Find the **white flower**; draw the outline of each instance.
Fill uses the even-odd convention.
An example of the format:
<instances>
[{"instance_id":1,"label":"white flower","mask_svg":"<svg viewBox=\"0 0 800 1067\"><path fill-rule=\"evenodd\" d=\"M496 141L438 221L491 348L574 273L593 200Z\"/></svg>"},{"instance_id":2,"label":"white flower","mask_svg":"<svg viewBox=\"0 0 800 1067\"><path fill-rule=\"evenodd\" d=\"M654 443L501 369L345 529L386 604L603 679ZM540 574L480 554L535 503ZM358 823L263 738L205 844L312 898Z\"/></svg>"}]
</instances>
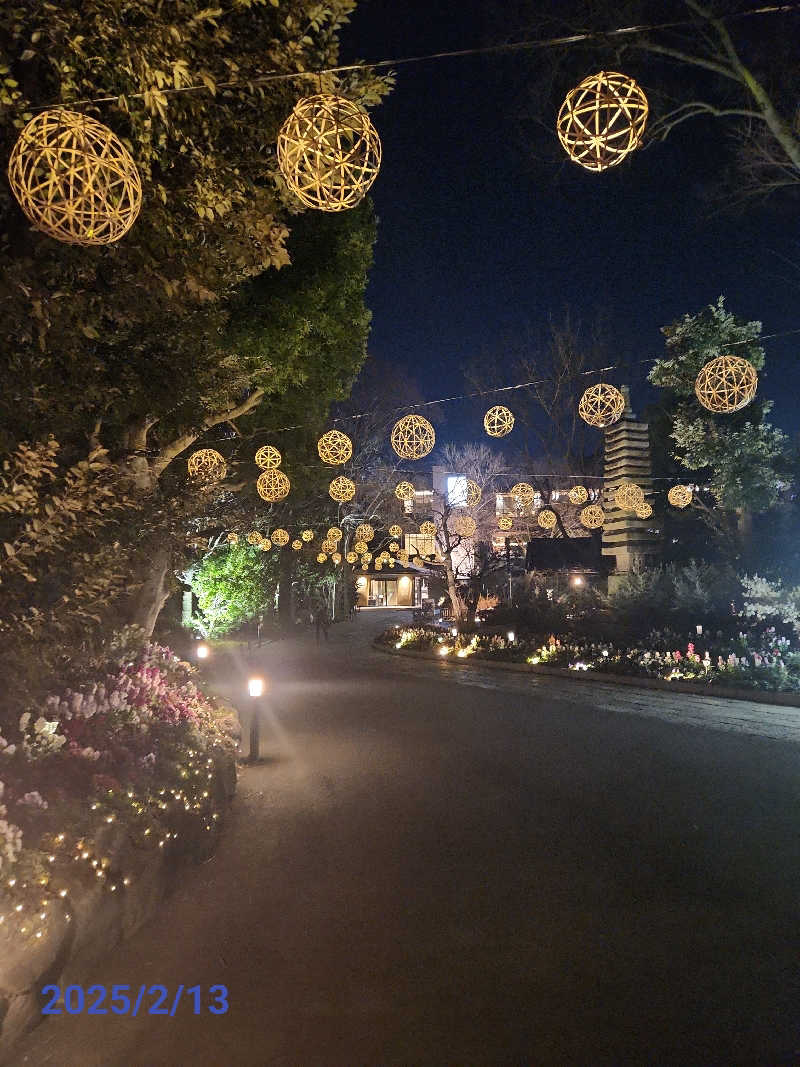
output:
<instances>
[{"instance_id":1,"label":"white flower","mask_svg":"<svg viewBox=\"0 0 800 1067\"><path fill-rule=\"evenodd\" d=\"M20 717L19 724L19 728L23 733L26 729L31 718L31 714L27 712Z\"/></svg>"}]
</instances>

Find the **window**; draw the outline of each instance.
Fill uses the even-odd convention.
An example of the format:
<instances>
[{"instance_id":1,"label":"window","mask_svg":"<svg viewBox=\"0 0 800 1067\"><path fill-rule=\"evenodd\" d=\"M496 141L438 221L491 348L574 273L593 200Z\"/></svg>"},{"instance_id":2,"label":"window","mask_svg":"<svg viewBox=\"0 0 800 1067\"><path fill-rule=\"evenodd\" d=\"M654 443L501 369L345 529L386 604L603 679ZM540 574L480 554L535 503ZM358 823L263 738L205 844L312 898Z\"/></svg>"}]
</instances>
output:
<instances>
[{"instance_id":1,"label":"window","mask_svg":"<svg viewBox=\"0 0 800 1067\"><path fill-rule=\"evenodd\" d=\"M434 537L420 534L406 534L406 547L411 556L415 552L424 557L435 553L436 549Z\"/></svg>"},{"instance_id":2,"label":"window","mask_svg":"<svg viewBox=\"0 0 800 1067\"><path fill-rule=\"evenodd\" d=\"M462 508L467 506L467 480L466 476L460 475L452 475L447 477L447 493L448 503L451 507Z\"/></svg>"}]
</instances>

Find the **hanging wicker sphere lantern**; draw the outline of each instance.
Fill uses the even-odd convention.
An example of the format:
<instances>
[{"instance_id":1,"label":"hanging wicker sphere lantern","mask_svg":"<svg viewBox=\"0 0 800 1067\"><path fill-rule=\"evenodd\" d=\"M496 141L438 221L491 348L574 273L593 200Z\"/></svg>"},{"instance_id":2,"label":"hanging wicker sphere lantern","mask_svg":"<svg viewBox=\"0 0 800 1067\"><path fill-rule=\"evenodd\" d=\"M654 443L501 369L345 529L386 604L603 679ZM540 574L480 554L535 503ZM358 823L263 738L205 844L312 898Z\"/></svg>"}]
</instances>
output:
<instances>
[{"instance_id":1,"label":"hanging wicker sphere lantern","mask_svg":"<svg viewBox=\"0 0 800 1067\"><path fill-rule=\"evenodd\" d=\"M634 510L644 503L644 493L641 487L635 483L629 482L623 482L616 490L614 494L614 500L617 507L623 510Z\"/></svg>"},{"instance_id":2,"label":"hanging wicker sphere lantern","mask_svg":"<svg viewBox=\"0 0 800 1067\"><path fill-rule=\"evenodd\" d=\"M410 483L406 481L402 481L395 487L395 495L399 500L404 501L413 500L415 493L414 486Z\"/></svg>"},{"instance_id":3,"label":"hanging wicker sphere lantern","mask_svg":"<svg viewBox=\"0 0 800 1067\"><path fill-rule=\"evenodd\" d=\"M691 503L693 493L691 487L684 485L676 485L669 489L667 496L669 503L673 506L679 508L685 508Z\"/></svg>"},{"instance_id":4,"label":"hanging wicker sphere lantern","mask_svg":"<svg viewBox=\"0 0 800 1067\"><path fill-rule=\"evenodd\" d=\"M490 436L498 438L506 435L512 431L514 426L514 415L508 407L501 405L496 405L487 410L484 417L484 425L486 433Z\"/></svg>"},{"instance_id":5,"label":"hanging wicker sphere lantern","mask_svg":"<svg viewBox=\"0 0 800 1067\"><path fill-rule=\"evenodd\" d=\"M381 142L367 114L353 102L335 94L317 94L300 100L284 123L278 135L277 154L279 167L289 187L306 206L329 212L336 212L354 207L365 195L377 176L381 161Z\"/></svg>"},{"instance_id":6,"label":"hanging wicker sphere lantern","mask_svg":"<svg viewBox=\"0 0 800 1067\"><path fill-rule=\"evenodd\" d=\"M330 554L336 550L337 542L330 539L326 538L322 543L320 547L323 552Z\"/></svg>"},{"instance_id":7,"label":"hanging wicker sphere lantern","mask_svg":"<svg viewBox=\"0 0 800 1067\"><path fill-rule=\"evenodd\" d=\"M622 415L625 409L625 398L622 392L612 385L605 383L600 383L586 389L579 400L578 413L585 422L593 427L604 428L616 423Z\"/></svg>"},{"instance_id":8,"label":"hanging wicker sphere lantern","mask_svg":"<svg viewBox=\"0 0 800 1067\"><path fill-rule=\"evenodd\" d=\"M319 455L322 461L331 465L339 465L348 461L352 456L353 452L352 441L347 435L336 429L326 432L319 440L317 446Z\"/></svg>"},{"instance_id":9,"label":"hanging wicker sphere lantern","mask_svg":"<svg viewBox=\"0 0 800 1067\"><path fill-rule=\"evenodd\" d=\"M635 508L635 513L639 519L647 519L651 517L653 513L653 509L650 503L645 501Z\"/></svg>"},{"instance_id":10,"label":"hanging wicker sphere lantern","mask_svg":"<svg viewBox=\"0 0 800 1067\"><path fill-rule=\"evenodd\" d=\"M334 527L329 528L326 535L327 539L331 540L337 543L342 539L343 535L343 531L338 527L334 526Z\"/></svg>"},{"instance_id":11,"label":"hanging wicker sphere lantern","mask_svg":"<svg viewBox=\"0 0 800 1067\"><path fill-rule=\"evenodd\" d=\"M368 547L367 542L362 539L357 539L354 544L354 549L357 553L362 554L367 551Z\"/></svg>"},{"instance_id":12,"label":"hanging wicker sphere lantern","mask_svg":"<svg viewBox=\"0 0 800 1067\"><path fill-rule=\"evenodd\" d=\"M301 532L301 540L307 543L313 540L314 536L314 532L310 529L306 529Z\"/></svg>"},{"instance_id":13,"label":"hanging wicker sphere lantern","mask_svg":"<svg viewBox=\"0 0 800 1067\"><path fill-rule=\"evenodd\" d=\"M379 553L377 558L381 561L386 561L390 558L390 554L388 550L383 550Z\"/></svg>"},{"instance_id":14,"label":"hanging wicker sphere lantern","mask_svg":"<svg viewBox=\"0 0 800 1067\"><path fill-rule=\"evenodd\" d=\"M392 524L388 530L389 535L396 538L402 536L403 531L401 526L398 524Z\"/></svg>"},{"instance_id":15,"label":"hanging wicker sphere lantern","mask_svg":"<svg viewBox=\"0 0 800 1067\"><path fill-rule=\"evenodd\" d=\"M544 509L539 512L537 520L540 527L547 530L551 530L556 526L557 518L555 512L550 509Z\"/></svg>"},{"instance_id":16,"label":"hanging wicker sphere lantern","mask_svg":"<svg viewBox=\"0 0 800 1067\"><path fill-rule=\"evenodd\" d=\"M333 500L342 503L349 501L355 496L356 488L355 483L349 478L342 476L338 476L329 484L329 494Z\"/></svg>"},{"instance_id":17,"label":"hanging wicker sphere lantern","mask_svg":"<svg viewBox=\"0 0 800 1067\"><path fill-rule=\"evenodd\" d=\"M260 497L268 502L277 502L286 498L290 491L290 482L287 476L279 469L266 469L259 477L256 484L257 491Z\"/></svg>"},{"instance_id":18,"label":"hanging wicker sphere lantern","mask_svg":"<svg viewBox=\"0 0 800 1067\"><path fill-rule=\"evenodd\" d=\"M584 508L580 513L580 520L583 526L589 529L594 529L602 527L605 521L605 514L603 510L599 505L591 504Z\"/></svg>"},{"instance_id":19,"label":"hanging wicker sphere lantern","mask_svg":"<svg viewBox=\"0 0 800 1067\"><path fill-rule=\"evenodd\" d=\"M377 560L374 565L374 569L377 571L381 571L383 566L383 565L382 561L378 560Z\"/></svg>"},{"instance_id":20,"label":"hanging wicker sphere lantern","mask_svg":"<svg viewBox=\"0 0 800 1067\"><path fill-rule=\"evenodd\" d=\"M500 515L497 520L497 525L500 530L505 531L510 531L513 527L513 518L508 515Z\"/></svg>"},{"instance_id":21,"label":"hanging wicker sphere lantern","mask_svg":"<svg viewBox=\"0 0 800 1067\"><path fill-rule=\"evenodd\" d=\"M477 523L470 515L458 516L453 520L453 528L456 533L463 537L470 537L474 535L477 529Z\"/></svg>"},{"instance_id":22,"label":"hanging wicker sphere lantern","mask_svg":"<svg viewBox=\"0 0 800 1067\"><path fill-rule=\"evenodd\" d=\"M110 244L120 239L134 223L141 207L142 189L138 170L128 150L108 127L88 116L56 107L40 112L22 130L9 158L8 176L11 189L23 211L35 228L62 242L87 246Z\"/></svg>"},{"instance_id":23,"label":"hanging wicker sphere lantern","mask_svg":"<svg viewBox=\"0 0 800 1067\"><path fill-rule=\"evenodd\" d=\"M238 534L234 532L228 533L226 540L229 544L236 545L239 539Z\"/></svg>"},{"instance_id":24,"label":"hanging wicker sphere lantern","mask_svg":"<svg viewBox=\"0 0 800 1067\"><path fill-rule=\"evenodd\" d=\"M436 526L432 521L426 520L421 523L419 527L420 532L422 535L431 537L436 535Z\"/></svg>"},{"instance_id":25,"label":"hanging wicker sphere lantern","mask_svg":"<svg viewBox=\"0 0 800 1067\"><path fill-rule=\"evenodd\" d=\"M227 470L225 459L219 452L214 449L207 448L195 451L188 459L187 466L189 477L198 485L209 485L219 481L225 477Z\"/></svg>"},{"instance_id":26,"label":"hanging wicker sphere lantern","mask_svg":"<svg viewBox=\"0 0 800 1067\"><path fill-rule=\"evenodd\" d=\"M352 565L356 563L358 559L358 554L354 551L348 551L346 555L346 559L348 563Z\"/></svg>"},{"instance_id":27,"label":"hanging wicker sphere lantern","mask_svg":"<svg viewBox=\"0 0 800 1067\"><path fill-rule=\"evenodd\" d=\"M371 561L373 557L371 552L366 551L361 554L361 559L362 563L367 564Z\"/></svg>"},{"instance_id":28,"label":"hanging wicker sphere lantern","mask_svg":"<svg viewBox=\"0 0 800 1067\"><path fill-rule=\"evenodd\" d=\"M402 562L407 563L409 558L409 554L407 550L403 549L399 549L396 553L398 559Z\"/></svg>"},{"instance_id":29,"label":"hanging wicker sphere lantern","mask_svg":"<svg viewBox=\"0 0 800 1067\"><path fill-rule=\"evenodd\" d=\"M397 553L400 549L399 543L395 541L391 541L389 544L389 551L393 553Z\"/></svg>"},{"instance_id":30,"label":"hanging wicker sphere lantern","mask_svg":"<svg viewBox=\"0 0 800 1067\"><path fill-rule=\"evenodd\" d=\"M401 458L413 460L423 458L431 452L435 444L435 432L431 423L423 417L415 414L410 414L403 417L396 422L391 432L391 445L396 454Z\"/></svg>"},{"instance_id":31,"label":"hanging wicker sphere lantern","mask_svg":"<svg viewBox=\"0 0 800 1067\"><path fill-rule=\"evenodd\" d=\"M391 557L388 561L388 565L391 570L395 567L395 560Z\"/></svg>"},{"instance_id":32,"label":"hanging wicker sphere lantern","mask_svg":"<svg viewBox=\"0 0 800 1067\"><path fill-rule=\"evenodd\" d=\"M321 551L316 557L318 564L322 564L326 562L328 558L327 554Z\"/></svg>"},{"instance_id":33,"label":"hanging wicker sphere lantern","mask_svg":"<svg viewBox=\"0 0 800 1067\"><path fill-rule=\"evenodd\" d=\"M585 503L588 498L588 492L585 487L581 485L577 485L572 487L569 491L568 496L571 503L575 505L579 505Z\"/></svg>"},{"instance_id":34,"label":"hanging wicker sphere lantern","mask_svg":"<svg viewBox=\"0 0 800 1067\"><path fill-rule=\"evenodd\" d=\"M259 546L262 551L267 551L271 550L273 544L271 539L267 537L263 537L261 541Z\"/></svg>"},{"instance_id":35,"label":"hanging wicker sphere lantern","mask_svg":"<svg viewBox=\"0 0 800 1067\"><path fill-rule=\"evenodd\" d=\"M756 369L748 360L737 356L723 355L709 361L700 371L695 382L695 393L702 406L713 413L730 413L740 410L749 404L756 395L758 380Z\"/></svg>"},{"instance_id":36,"label":"hanging wicker sphere lantern","mask_svg":"<svg viewBox=\"0 0 800 1067\"><path fill-rule=\"evenodd\" d=\"M261 540L261 534L256 531L251 531L247 536L246 540L249 545L254 546L259 544Z\"/></svg>"},{"instance_id":37,"label":"hanging wicker sphere lantern","mask_svg":"<svg viewBox=\"0 0 800 1067\"><path fill-rule=\"evenodd\" d=\"M279 467L282 461L282 456L278 449L271 445L264 445L259 448L255 455L255 462L258 467L262 469L275 469Z\"/></svg>"},{"instance_id":38,"label":"hanging wicker sphere lantern","mask_svg":"<svg viewBox=\"0 0 800 1067\"><path fill-rule=\"evenodd\" d=\"M342 561L342 556L337 550L331 554L331 559L334 564L338 566Z\"/></svg>"},{"instance_id":39,"label":"hanging wicker sphere lantern","mask_svg":"<svg viewBox=\"0 0 800 1067\"><path fill-rule=\"evenodd\" d=\"M288 532L282 528L277 528L272 533L271 538L273 543L279 547L283 547L289 543L290 538Z\"/></svg>"},{"instance_id":40,"label":"hanging wicker sphere lantern","mask_svg":"<svg viewBox=\"0 0 800 1067\"><path fill-rule=\"evenodd\" d=\"M474 507L480 502L482 495L482 491L479 485L472 479L467 479L466 484L466 507Z\"/></svg>"},{"instance_id":41,"label":"hanging wicker sphere lantern","mask_svg":"<svg viewBox=\"0 0 800 1067\"><path fill-rule=\"evenodd\" d=\"M361 523L356 527L354 535L355 539L358 540L368 542L372 541L374 537L374 529L369 523Z\"/></svg>"},{"instance_id":42,"label":"hanging wicker sphere lantern","mask_svg":"<svg viewBox=\"0 0 800 1067\"><path fill-rule=\"evenodd\" d=\"M526 507L531 505L535 498L535 491L532 485L522 482L514 485L508 492L520 507Z\"/></svg>"},{"instance_id":43,"label":"hanging wicker sphere lantern","mask_svg":"<svg viewBox=\"0 0 800 1067\"><path fill-rule=\"evenodd\" d=\"M572 160L588 170L599 172L618 164L641 144L648 116L648 101L643 91L633 78L616 72L601 71L586 78L567 94L557 117L557 132L562 145Z\"/></svg>"},{"instance_id":44,"label":"hanging wicker sphere lantern","mask_svg":"<svg viewBox=\"0 0 800 1067\"><path fill-rule=\"evenodd\" d=\"M296 539L291 542L291 548L296 551L302 550L303 545L303 541Z\"/></svg>"}]
</instances>

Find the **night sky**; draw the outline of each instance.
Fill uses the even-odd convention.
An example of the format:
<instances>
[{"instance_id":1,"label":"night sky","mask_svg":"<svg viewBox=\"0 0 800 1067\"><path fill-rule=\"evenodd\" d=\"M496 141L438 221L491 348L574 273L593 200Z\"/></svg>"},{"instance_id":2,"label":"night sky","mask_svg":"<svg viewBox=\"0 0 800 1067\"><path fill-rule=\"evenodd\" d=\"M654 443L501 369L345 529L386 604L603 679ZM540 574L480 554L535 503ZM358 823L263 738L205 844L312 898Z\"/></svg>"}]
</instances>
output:
<instances>
[{"instance_id":1,"label":"night sky","mask_svg":"<svg viewBox=\"0 0 800 1067\"><path fill-rule=\"evenodd\" d=\"M725 295L729 308L739 316L762 320L765 334L800 327L800 265L793 271L780 257L800 262L796 196L786 194L765 205L754 203L735 215L708 201L708 190L729 153L720 123L685 124L664 143L636 153L620 167L596 176L567 161L556 165L534 161L519 121L519 99L526 89L530 60L502 55L448 59L399 67L396 91L371 114L382 139L384 162L372 192L381 225L367 300L373 314L370 353L408 372L427 400L466 389L461 367L481 352L502 352L503 337L521 335L527 323L536 330L569 306L589 322L599 310L608 315L614 348L632 362L664 352L660 327ZM364 0L343 36L342 59L383 59L489 44L507 39L508 27L490 24L487 5L477 0L459 2ZM798 336L766 343L767 361L761 389L776 402L772 419L790 433L800 432ZM635 408L651 399L644 366L631 384ZM553 129L560 96L541 117ZM459 418L449 405L448 424Z\"/></svg>"}]
</instances>

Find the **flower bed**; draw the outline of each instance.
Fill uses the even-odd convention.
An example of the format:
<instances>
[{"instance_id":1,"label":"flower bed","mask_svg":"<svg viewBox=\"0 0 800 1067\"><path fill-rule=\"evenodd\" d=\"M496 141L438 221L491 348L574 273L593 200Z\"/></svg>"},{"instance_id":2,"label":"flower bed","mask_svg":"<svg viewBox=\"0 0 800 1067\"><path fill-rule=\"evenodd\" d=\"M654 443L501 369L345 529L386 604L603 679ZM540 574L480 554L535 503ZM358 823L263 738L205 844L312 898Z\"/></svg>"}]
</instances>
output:
<instances>
[{"instance_id":1,"label":"flower bed","mask_svg":"<svg viewBox=\"0 0 800 1067\"><path fill-rule=\"evenodd\" d=\"M23 713L15 730L6 727L0 739L0 1002L0 1037L16 1036L21 1026L14 1023L14 997L25 1002L18 1012L30 1024L30 998L42 954L75 953L94 941L105 950L147 918L167 881L153 874L179 855L204 856L212 851L235 781L235 713L200 692L194 681L195 670L162 646L151 644L118 660L100 681L45 699L43 706ZM92 932L98 922L108 922L108 931Z\"/></svg>"},{"instance_id":2,"label":"flower bed","mask_svg":"<svg viewBox=\"0 0 800 1067\"><path fill-rule=\"evenodd\" d=\"M778 634L774 627L765 626L725 639L696 640L676 649L652 634L652 647L619 648L609 643L590 642L551 634L547 639L521 636L509 641L508 636L495 633L453 634L433 627L394 627L380 636L379 643L399 649L432 651L444 658L464 659L471 657L567 668L573 670L661 679L669 681L683 680L711 686L774 691L800 691L800 649L788 637Z\"/></svg>"}]
</instances>

